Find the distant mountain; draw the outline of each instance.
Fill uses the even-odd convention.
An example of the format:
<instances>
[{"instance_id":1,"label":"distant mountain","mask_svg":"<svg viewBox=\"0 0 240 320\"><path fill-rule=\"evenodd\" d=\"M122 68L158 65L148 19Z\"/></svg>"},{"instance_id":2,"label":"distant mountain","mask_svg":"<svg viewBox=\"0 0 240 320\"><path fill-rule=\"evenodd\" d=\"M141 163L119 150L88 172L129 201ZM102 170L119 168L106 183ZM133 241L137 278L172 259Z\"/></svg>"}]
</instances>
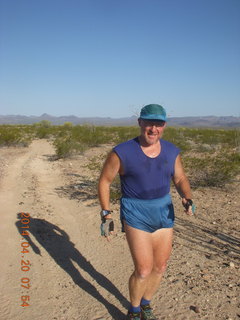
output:
<instances>
[{"instance_id":1,"label":"distant mountain","mask_svg":"<svg viewBox=\"0 0 240 320\"><path fill-rule=\"evenodd\" d=\"M215 128L222 128L220 127L227 128L240 128L240 117L226 116L216 117L218 116L206 116L202 117L177 117L169 118L168 125L172 126L185 127L195 127L202 128L200 127Z\"/></svg>"},{"instance_id":2,"label":"distant mountain","mask_svg":"<svg viewBox=\"0 0 240 320\"><path fill-rule=\"evenodd\" d=\"M122 118L98 117L83 117L81 118L73 115L56 117L45 113L40 116L9 115L0 115L0 124L33 124L45 120L50 121L54 125L60 125L66 122L70 122L75 125L78 124L87 124L107 126L129 126L137 124L137 117L135 116ZM226 128L233 128L237 127L240 128L240 117L227 116L223 117L211 116L206 116L202 117L170 117L168 120L168 125L176 127L200 127L217 128L221 127Z\"/></svg>"}]
</instances>

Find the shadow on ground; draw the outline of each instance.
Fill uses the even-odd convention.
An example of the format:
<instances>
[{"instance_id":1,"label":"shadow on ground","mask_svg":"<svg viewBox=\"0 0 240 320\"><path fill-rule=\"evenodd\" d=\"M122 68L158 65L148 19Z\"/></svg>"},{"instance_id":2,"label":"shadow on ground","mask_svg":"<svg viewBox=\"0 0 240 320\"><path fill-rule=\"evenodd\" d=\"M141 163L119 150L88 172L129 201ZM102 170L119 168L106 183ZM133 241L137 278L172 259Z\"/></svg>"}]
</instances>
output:
<instances>
[{"instance_id":1,"label":"shadow on ground","mask_svg":"<svg viewBox=\"0 0 240 320\"><path fill-rule=\"evenodd\" d=\"M41 255L41 248L43 247L60 267L66 272L67 272L77 286L78 286L83 290L104 305L113 319L124 319L125 315L115 306L112 304L99 293L96 287L81 275L81 270L83 270L90 275L93 279L95 281L112 295L121 303L124 308L128 309L128 302L118 289L114 286L112 282L102 274L96 270L92 264L77 250L66 232L55 225L43 219L30 218L29 229L22 229L23 225L21 221L21 212L17 216L16 226L22 237L22 230L28 230L30 235L24 235L24 237L35 253ZM73 261L77 264L78 268L74 266Z\"/></svg>"},{"instance_id":2,"label":"shadow on ground","mask_svg":"<svg viewBox=\"0 0 240 320\"><path fill-rule=\"evenodd\" d=\"M74 199L79 201L84 202L91 200L91 204L86 205L89 206L93 206L98 205L97 188L97 181L93 180L88 180L90 179L83 176L75 174L68 174L70 175L78 178L78 182L59 187L55 189L60 196L69 198L70 199Z\"/></svg>"},{"instance_id":3,"label":"shadow on ground","mask_svg":"<svg viewBox=\"0 0 240 320\"><path fill-rule=\"evenodd\" d=\"M62 186L55 189L59 196L77 200L83 202L89 202L84 205L90 207L99 205L97 188L98 190L98 178L94 179L81 175L73 173L68 173L67 176L73 176L77 181L73 183ZM114 203L118 202L121 196L120 191L120 184L117 179L111 184L111 202Z\"/></svg>"},{"instance_id":4,"label":"shadow on ground","mask_svg":"<svg viewBox=\"0 0 240 320\"><path fill-rule=\"evenodd\" d=\"M234 259L239 263L240 253L240 239L235 236L227 234L222 232L216 231L208 227L201 225L193 220L189 221L185 219L181 218L176 218L176 224L175 228L176 236L186 241L185 246L190 246L194 249L200 251L205 254L206 258L211 258L215 255L223 258L230 257Z\"/></svg>"}]
</instances>

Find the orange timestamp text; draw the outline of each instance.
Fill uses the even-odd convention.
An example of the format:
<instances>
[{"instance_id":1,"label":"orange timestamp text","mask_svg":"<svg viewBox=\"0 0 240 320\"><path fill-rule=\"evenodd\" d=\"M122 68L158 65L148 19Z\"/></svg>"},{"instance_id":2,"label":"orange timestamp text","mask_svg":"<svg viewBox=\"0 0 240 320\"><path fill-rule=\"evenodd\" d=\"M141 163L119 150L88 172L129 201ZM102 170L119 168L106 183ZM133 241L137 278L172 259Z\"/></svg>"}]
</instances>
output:
<instances>
[{"instance_id":1,"label":"orange timestamp text","mask_svg":"<svg viewBox=\"0 0 240 320\"><path fill-rule=\"evenodd\" d=\"M22 238L21 241L21 249L20 254L21 252L21 258L20 267L22 272L24 272L24 277L21 278L21 287L25 290L29 290L31 286L30 283L30 279L27 274L27 272L29 272L31 265L30 261L26 258L28 258L29 248L30 245L28 241L30 225L30 220L31 218L29 213L20 212L21 223L20 225ZM26 307L30 306L30 296L28 295L21 295L21 305L19 306Z\"/></svg>"}]
</instances>

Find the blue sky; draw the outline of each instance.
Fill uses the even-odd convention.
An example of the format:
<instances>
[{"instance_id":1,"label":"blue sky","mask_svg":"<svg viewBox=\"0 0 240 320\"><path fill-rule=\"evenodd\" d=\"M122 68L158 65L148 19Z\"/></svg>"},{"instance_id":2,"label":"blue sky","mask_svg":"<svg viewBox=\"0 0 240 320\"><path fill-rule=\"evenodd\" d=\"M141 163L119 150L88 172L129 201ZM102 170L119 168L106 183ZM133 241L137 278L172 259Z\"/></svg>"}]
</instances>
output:
<instances>
[{"instance_id":1,"label":"blue sky","mask_svg":"<svg viewBox=\"0 0 240 320\"><path fill-rule=\"evenodd\" d=\"M46 113L57 116L70 114L82 117L93 116L118 118L131 116L137 114L142 106L149 103L159 103L165 107L169 116L240 116L240 0L234 0L40 0L0 0L0 114L40 115Z\"/></svg>"}]
</instances>

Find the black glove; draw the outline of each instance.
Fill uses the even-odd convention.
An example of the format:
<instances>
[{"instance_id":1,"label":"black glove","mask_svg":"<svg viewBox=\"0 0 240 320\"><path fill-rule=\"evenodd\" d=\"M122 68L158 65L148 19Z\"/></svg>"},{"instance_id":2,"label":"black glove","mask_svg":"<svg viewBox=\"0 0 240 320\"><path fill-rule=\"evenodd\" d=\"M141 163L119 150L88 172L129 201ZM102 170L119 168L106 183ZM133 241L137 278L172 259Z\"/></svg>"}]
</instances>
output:
<instances>
[{"instance_id":1,"label":"black glove","mask_svg":"<svg viewBox=\"0 0 240 320\"><path fill-rule=\"evenodd\" d=\"M103 222L101 224L101 235L107 237L114 231L114 223L112 219L113 218L109 218L107 219L103 219Z\"/></svg>"},{"instance_id":2,"label":"black glove","mask_svg":"<svg viewBox=\"0 0 240 320\"><path fill-rule=\"evenodd\" d=\"M189 208L191 205L192 209L192 214L194 214L195 210L195 205L194 205L192 200L190 199L185 199L186 201L186 203L182 201L182 203L184 207L186 210L187 212Z\"/></svg>"}]
</instances>

